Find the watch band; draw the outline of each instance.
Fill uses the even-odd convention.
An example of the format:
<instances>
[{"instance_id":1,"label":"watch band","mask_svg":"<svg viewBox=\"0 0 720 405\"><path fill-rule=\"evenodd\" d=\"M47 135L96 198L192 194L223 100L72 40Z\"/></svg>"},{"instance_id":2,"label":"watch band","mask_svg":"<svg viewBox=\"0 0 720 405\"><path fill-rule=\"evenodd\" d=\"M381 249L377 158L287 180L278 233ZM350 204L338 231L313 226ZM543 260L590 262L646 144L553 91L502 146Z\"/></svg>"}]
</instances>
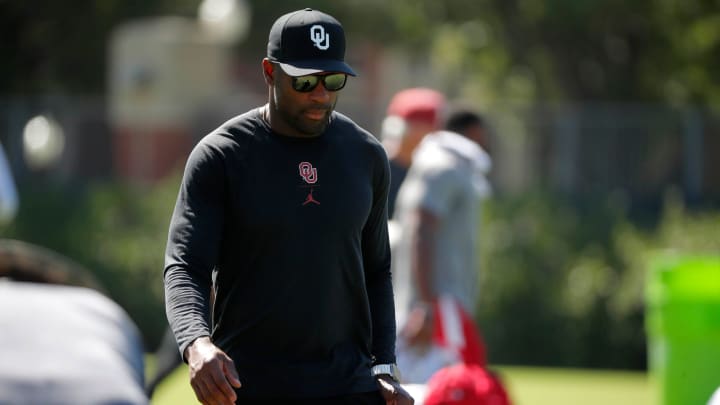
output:
<instances>
[{"instance_id":1,"label":"watch band","mask_svg":"<svg viewBox=\"0 0 720 405\"><path fill-rule=\"evenodd\" d=\"M387 375L397 382L401 381L400 380L400 375L398 367L394 364L377 364L371 368L371 372L373 376L383 375Z\"/></svg>"}]
</instances>

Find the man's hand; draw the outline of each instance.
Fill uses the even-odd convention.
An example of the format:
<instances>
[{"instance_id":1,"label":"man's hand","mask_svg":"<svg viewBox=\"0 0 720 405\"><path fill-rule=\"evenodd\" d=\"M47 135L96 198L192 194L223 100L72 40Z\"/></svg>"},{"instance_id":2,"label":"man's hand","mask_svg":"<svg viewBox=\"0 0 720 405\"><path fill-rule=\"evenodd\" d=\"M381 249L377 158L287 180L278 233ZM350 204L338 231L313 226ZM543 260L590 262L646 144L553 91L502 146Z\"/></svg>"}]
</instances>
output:
<instances>
[{"instance_id":1,"label":"man's hand","mask_svg":"<svg viewBox=\"0 0 720 405\"><path fill-rule=\"evenodd\" d=\"M185 357L188 361L191 385L199 402L206 405L234 405L237 397L233 389L241 386L233 361L221 350L211 342L209 337L202 337L195 340L185 351Z\"/></svg>"},{"instance_id":2,"label":"man's hand","mask_svg":"<svg viewBox=\"0 0 720 405\"><path fill-rule=\"evenodd\" d=\"M380 375L376 378L380 388L380 392L387 405L414 405L414 400L406 390L399 383L388 376Z\"/></svg>"},{"instance_id":3,"label":"man's hand","mask_svg":"<svg viewBox=\"0 0 720 405\"><path fill-rule=\"evenodd\" d=\"M434 326L434 314L432 304L418 304L411 309L408 315L407 320L400 331L400 335L410 346L421 347L429 346L432 342L432 338Z\"/></svg>"}]
</instances>

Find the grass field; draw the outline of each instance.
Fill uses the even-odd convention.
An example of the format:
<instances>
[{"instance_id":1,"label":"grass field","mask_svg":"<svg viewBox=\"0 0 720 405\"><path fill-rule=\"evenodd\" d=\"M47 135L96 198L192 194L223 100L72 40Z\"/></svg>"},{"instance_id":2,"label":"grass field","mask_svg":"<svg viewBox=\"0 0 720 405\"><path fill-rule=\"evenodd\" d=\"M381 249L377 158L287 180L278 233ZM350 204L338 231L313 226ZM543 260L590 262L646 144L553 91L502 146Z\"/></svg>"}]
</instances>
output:
<instances>
[{"instance_id":1,"label":"grass field","mask_svg":"<svg viewBox=\"0 0 720 405\"><path fill-rule=\"evenodd\" d=\"M510 393L514 405L652 405L656 404L650 382L646 373L566 369L519 367L507 367L493 368L499 373ZM188 382L187 369L183 366L172 374L157 390L151 405L180 405L197 403Z\"/></svg>"},{"instance_id":2,"label":"grass field","mask_svg":"<svg viewBox=\"0 0 720 405\"><path fill-rule=\"evenodd\" d=\"M651 382L646 373L628 372L539 368L499 367L498 369L507 386L515 405L652 405L657 404Z\"/></svg>"}]
</instances>

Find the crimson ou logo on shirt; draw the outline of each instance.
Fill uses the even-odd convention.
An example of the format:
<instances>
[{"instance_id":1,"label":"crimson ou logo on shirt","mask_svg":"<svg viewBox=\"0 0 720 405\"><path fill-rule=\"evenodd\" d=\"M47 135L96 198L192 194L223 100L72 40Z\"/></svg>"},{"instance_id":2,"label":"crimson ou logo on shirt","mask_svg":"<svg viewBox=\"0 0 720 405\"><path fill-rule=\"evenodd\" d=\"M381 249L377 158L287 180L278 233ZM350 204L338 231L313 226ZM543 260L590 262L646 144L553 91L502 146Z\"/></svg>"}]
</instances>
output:
<instances>
[{"instance_id":1,"label":"crimson ou logo on shirt","mask_svg":"<svg viewBox=\"0 0 720 405\"><path fill-rule=\"evenodd\" d=\"M314 168L311 163L307 162L301 162L299 165L299 172L300 176L304 179L306 183L311 184L315 184L317 181L317 168Z\"/></svg>"}]
</instances>

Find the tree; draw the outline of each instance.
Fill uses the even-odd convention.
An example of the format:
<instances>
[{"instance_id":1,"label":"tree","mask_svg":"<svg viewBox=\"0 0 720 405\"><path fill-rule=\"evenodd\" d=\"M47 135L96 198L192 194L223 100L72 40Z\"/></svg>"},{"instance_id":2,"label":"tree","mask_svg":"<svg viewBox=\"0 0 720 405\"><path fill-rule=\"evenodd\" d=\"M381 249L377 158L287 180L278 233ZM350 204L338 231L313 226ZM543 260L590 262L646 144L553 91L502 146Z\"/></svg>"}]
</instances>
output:
<instances>
[{"instance_id":1,"label":"tree","mask_svg":"<svg viewBox=\"0 0 720 405\"><path fill-rule=\"evenodd\" d=\"M347 0L342 2L318 0L312 6L334 15L344 23L351 41L364 40L405 49L412 54L427 56L438 73L444 75L450 94L482 94L489 102L502 99L522 102L609 101L661 102L676 105L720 105L720 82L714 79L715 72L720 71L720 7L711 0L547 0L444 0ZM100 92L104 89L108 37L113 27L131 18L167 14L194 16L200 0L93 1L81 0L71 6L46 0L23 2L0 0L0 35L3 53L9 59L0 66L0 94L21 94L51 92ZM264 52L268 27L279 14L308 6L306 2L296 0L250 1L253 19L248 39L237 48L239 52Z\"/></svg>"}]
</instances>

